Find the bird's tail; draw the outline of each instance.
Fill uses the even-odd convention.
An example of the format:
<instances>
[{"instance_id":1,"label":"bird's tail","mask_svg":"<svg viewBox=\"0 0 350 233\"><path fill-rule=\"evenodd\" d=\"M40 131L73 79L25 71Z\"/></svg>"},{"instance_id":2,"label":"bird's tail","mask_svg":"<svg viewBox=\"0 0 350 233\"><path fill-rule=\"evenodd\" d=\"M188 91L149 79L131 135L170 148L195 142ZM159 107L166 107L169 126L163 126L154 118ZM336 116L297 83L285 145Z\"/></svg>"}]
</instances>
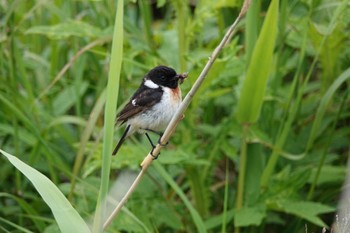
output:
<instances>
[{"instance_id":1,"label":"bird's tail","mask_svg":"<svg viewBox=\"0 0 350 233\"><path fill-rule=\"evenodd\" d=\"M121 138L113 151L112 155L115 156L113 155L117 155L116 154L120 148L126 137L130 129L130 126L132 125L127 125L127 126Z\"/></svg>"}]
</instances>

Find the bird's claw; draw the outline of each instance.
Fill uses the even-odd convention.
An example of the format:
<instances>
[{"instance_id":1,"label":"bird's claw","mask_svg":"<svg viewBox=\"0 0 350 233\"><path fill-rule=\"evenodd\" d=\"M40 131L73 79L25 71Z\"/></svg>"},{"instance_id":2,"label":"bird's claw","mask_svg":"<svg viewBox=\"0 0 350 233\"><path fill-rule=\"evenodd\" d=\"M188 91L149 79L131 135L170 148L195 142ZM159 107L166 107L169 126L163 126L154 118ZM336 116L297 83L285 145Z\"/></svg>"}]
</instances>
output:
<instances>
[{"instance_id":1,"label":"bird's claw","mask_svg":"<svg viewBox=\"0 0 350 233\"><path fill-rule=\"evenodd\" d=\"M155 147L153 147L150 153L150 154L153 158L153 160L156 160L160 154L160 152L156 155L153 154Z\"/></svg>"},{"instance_id":2,"label":"bird's claw","mask_svg":"<svg viewBox=\"0 0 350 233\"><path fill-rule=\"evenodd\" d=\"M169 141L165 143L162 143L161 140L161 136L158 141L158 144L163 147L167 146L169 143Z\"/></svg>"}]
</instances>

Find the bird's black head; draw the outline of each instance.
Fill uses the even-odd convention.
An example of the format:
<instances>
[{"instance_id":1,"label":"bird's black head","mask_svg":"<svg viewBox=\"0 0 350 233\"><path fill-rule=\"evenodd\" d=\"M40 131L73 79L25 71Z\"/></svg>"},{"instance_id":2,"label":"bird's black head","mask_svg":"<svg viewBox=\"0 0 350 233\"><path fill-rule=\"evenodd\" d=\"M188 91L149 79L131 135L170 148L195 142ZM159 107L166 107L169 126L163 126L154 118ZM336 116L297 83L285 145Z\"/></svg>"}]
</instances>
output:
<instances>
[{"instance_id":1,"label":"bird's black head","mask_svg":"<svg viewBox=\"0 0 350 233\"><path fill-rule=\"evenodd\" d=\"M152 81L156 84L175 89L178 85L179 80L180 76L177 74L175 70L169 67L165 66L158 66L150 70L146 76L146 78L151 80Z\"/></svg>"}]
</instances>

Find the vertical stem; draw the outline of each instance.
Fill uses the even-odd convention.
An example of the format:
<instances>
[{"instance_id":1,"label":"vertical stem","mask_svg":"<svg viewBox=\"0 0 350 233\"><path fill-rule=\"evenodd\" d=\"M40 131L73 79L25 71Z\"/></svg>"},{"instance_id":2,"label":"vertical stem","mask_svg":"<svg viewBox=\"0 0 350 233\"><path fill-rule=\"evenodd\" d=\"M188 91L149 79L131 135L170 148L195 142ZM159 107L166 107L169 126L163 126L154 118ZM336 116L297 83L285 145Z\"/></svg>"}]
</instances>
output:
<instances>
[{"instance_id":1,"label":"vertical stem","mask_svg":"<svg viewBox=\"0 0 350 233\"><path fill-rule=\"evenodd\" d=\"M246 171L247 153L247 143L246 139L249 126L248 124L244 124L243 127L242 137L240 155L239 173L238 180L237 196L236 201L236 208L238 212L242 207L243 205L244 188L245 176ZM238 233L240 228L236 228L236 232Z\"/></svg>"},{"instance_id":2,"label":"vertical stem","mask_svg":"<svg viewBox=\"0 0 350 233\"><path fill-rule=\"evenodd\" d=\"M112 150L113 140L114 123L116 112L117 100L119 89L119 81L120 77L123 53L123 12L124 2L123 0L119 0L117 4L117 10L115 20L110 63L108 78L106 102L105 108L104 119L103 153L102 156L101 183L98 196L92 231L94 233L98 233L103 231L103 225L102 220L105 214L106 204L106 199L108 191Z\"/></svg>"},{"instance_id":3,"label":"vertical stem","mask_svg":"<svg viewBox=\"0 0 350 233\"><path fill-rule=\"evenodd\" d=\"M258 37L259 25L260 24L259 17L260 5L260 1L252 1L252 3L247 13L246 20L245 35L246 55L247 65L249 65L249 63L255 44Z\"/></svg>"},{"instance_id":4,"label":"vertical stem","mask_svg":"<svg viewBox=\"0 0 350 233\"><path fill-rule=\"evenodd\" d=\"M223 233L227 232L226 229L227 215L228 201L228 197L229 179L229 160L227 156L226 159L225 176L225 183L224 198L223 215L222 221L222 225L221 232Z\"/></svg>"},{"instance_id":5,"label":"vertical stem","mask_svg":"<svg viewBox=\"0 0 350 233\"><path fill-rule=\"evenodd\" d=\"M187 49L186 42L187 44L186 37L186 33L185 33L187 26L186 28L188 13L188 8L187 10L188 5L188 1L177 0L175 2L177 18L177 26L178 36L179 56L179 60L180 70L182 71L186 71L187 69L185 57L186 55Z\"/></svg>"},{"instance_id":6,"label":"vertical stem","mask_svg":"<svg viewBox=\"0 0 350 233\"><path fill-rule=\"evenodd\" d=\"M342 111L349 93L348 91L344 96L340 106L339 110L335 119L332 125L331 130L330 136L329 136L322 154L321 159L317 168L317 170L311 186L308 193L307 198L307 200L311 200L313 196L315 188L321 172L323 166L327 155L328 149L333 139L334 134L337 123L338 122Z\"/></svg>"},{"instance_id":7,"label":"vertical stem","mask_svg":"<svg viewBox=\"0 0 350 233\"><path fill-rule=\"evenodd\" d=\"M143 28L146 38L149 48L154 52L155 47L153 41L152 36L153 38L151 26L152 18L151 10L149 1L139 1L139 5L141 12L144 26Z\"/></svg>"}]
</instances>

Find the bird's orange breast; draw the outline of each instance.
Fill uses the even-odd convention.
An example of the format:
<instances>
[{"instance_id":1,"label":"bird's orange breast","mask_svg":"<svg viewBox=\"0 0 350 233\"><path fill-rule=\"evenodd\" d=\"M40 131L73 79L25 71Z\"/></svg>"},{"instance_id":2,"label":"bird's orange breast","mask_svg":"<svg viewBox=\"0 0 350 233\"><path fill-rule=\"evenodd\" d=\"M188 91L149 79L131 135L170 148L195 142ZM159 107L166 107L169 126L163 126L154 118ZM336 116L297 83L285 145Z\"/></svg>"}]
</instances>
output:
<instances>
[{"instance_id":1,"label":"bird's orange breast","mask_svg":"<svg viewBox=\"0 0 350 233\"><path fill-rule=\"evenodd\" d=\"M175 102L180 102L181 100L181 89L178 87L174 89L171 89L172 93L172 100Z\"/></svg>"}]
</instances>

